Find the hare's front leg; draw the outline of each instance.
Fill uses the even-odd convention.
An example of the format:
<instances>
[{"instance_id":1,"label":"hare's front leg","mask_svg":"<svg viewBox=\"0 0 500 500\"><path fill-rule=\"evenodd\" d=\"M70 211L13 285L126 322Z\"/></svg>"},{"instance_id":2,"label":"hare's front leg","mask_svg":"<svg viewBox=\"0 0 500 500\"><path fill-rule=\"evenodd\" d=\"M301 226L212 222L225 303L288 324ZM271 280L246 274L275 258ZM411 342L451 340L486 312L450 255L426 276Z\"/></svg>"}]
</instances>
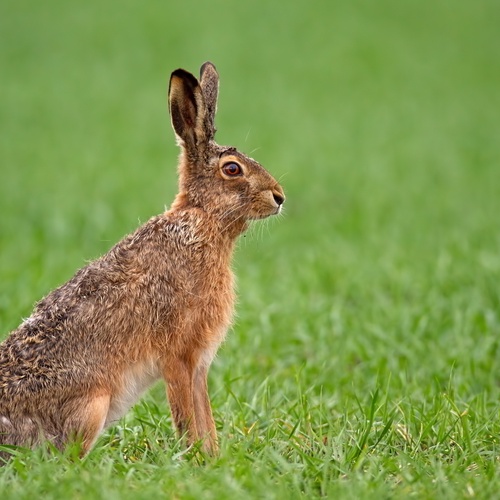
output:
<instances>
[{"instance_id":1,"label":"hare's front leg","mask_svg":"<svg viewBox=\"0 0 500 500\"><path fill-rule=\"evenodd\" d=\"M164 376L167 386L167 395L171 410L172 417L177 430L181 436L186 434L189 446L199 439L197 431L194 408L193 385L194 367L188 360L176 359L178 360L169 360L168 366L164 367Z\"/></svg>"},{"instance_id":2,"label":"hare's front leg","mask_svg":"<svg viewBox=\"0 0 500 500\"><path fill-rule=\"evenodd\" d=\"M202 364L195 369L194 380L194 408L198 433L199 437L203 439L203 450L211 454L215 454L218 450L216 430L211 408L208 390L207 378L208 374L208 366Z\"/></svg>"}]
</instances>

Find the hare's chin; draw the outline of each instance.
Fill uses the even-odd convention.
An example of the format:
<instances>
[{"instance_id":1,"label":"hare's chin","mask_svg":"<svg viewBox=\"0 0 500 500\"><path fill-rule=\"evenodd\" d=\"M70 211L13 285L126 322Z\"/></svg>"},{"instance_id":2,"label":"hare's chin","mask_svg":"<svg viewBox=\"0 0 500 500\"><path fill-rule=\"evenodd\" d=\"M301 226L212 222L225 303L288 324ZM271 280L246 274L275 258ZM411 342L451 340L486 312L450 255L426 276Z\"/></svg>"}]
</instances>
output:
<instances>
[{"instance_id":1,"label":"hare's chin","mask_svg":"<svg viewBox=\"0 0 500 500\"><path fill-rule=\"evenodd\" d=\"M266 213L254 214L249 218L252 220L260 220L265 219L274 215L278 215L281 211L281 206L277 206L279 207L273 207L273 209Z\"/></svg>"}]
</instances>

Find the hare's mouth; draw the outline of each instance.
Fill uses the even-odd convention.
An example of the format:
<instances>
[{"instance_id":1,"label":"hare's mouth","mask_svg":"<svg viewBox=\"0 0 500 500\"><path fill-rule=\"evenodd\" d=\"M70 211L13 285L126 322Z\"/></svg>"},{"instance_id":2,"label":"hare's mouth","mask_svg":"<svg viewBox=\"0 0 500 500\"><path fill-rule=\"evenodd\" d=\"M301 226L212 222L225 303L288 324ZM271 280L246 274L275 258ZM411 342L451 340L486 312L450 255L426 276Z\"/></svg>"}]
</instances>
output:
<instances>
[{"instance_id":1,"label":"hare's mouth","mask_svg":"<svg viewBox=\"0 0 500 500\"><path fill-rule=\"evenodd\" d=\"M252 220L261 220L281 213L282 205L277 205L279 206L272 207L267 211L260 211L257 213L252 214L250 218Z\"/></svg>"}]
</instances>

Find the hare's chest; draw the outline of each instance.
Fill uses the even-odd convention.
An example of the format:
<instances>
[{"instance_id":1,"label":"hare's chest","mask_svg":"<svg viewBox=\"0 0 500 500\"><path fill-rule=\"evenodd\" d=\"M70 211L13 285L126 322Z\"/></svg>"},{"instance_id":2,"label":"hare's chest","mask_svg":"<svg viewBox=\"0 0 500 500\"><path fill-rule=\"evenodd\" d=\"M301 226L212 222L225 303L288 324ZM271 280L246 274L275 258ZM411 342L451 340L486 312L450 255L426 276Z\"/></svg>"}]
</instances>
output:
<instances>
[{"instance_id":1,"label":"hare's chest","mask_svg":"<svg viewBox=\"0 0 500 500\"><path fill-rule=\"evenodd\" d=\"M205 345L216 348L223 340L227 331L233 320L235 299L234 280L232 273L228 271L213 276L193 295L192 302L192 306L189 312L191 325Z\"/></svg>"}]
</instances>

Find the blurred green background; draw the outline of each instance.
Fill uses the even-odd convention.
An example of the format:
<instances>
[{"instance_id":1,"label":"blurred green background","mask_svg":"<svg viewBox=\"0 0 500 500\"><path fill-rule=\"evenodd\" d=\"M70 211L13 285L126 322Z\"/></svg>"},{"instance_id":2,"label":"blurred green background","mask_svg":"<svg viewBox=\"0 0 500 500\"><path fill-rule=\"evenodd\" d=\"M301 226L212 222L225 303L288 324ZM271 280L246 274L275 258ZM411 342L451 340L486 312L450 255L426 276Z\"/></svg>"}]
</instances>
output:
<instances>
[{"instance_id":1,"label":"blurred green background","mask_svg":"<svg viewBox=\"0 0 500 500\"><path fill-rule=\"evenodd\" d=\"M166 93L170 72L180 66L196 74L204 60L215 62L221 77L217 138L220 143L234 145L254 157L283 182L287 196L284 217L255 225L241 241L234 261L239 283L238 320L211 372L216 417L220 428L234 409L228 401L226 388L248 403L265 377L269 377L271 405L277 408L296 397L297 384L326 403L328 416L341 413L381 385L393 405L407 398L425 404L450 387L466 408L479 395L487 394L486 406L495 404L499 396L500 254L500 49L499 38L500 4L496 1L344 1L236 2L217 0L211 2L55 1L5 0L0 7L0 337L16 326L42 295L71 277L75 270L170 203L176 191L176 161L178 153L167 112ZM162 388L150 396L162 401Z\"/></svg>"}]
</instances>

